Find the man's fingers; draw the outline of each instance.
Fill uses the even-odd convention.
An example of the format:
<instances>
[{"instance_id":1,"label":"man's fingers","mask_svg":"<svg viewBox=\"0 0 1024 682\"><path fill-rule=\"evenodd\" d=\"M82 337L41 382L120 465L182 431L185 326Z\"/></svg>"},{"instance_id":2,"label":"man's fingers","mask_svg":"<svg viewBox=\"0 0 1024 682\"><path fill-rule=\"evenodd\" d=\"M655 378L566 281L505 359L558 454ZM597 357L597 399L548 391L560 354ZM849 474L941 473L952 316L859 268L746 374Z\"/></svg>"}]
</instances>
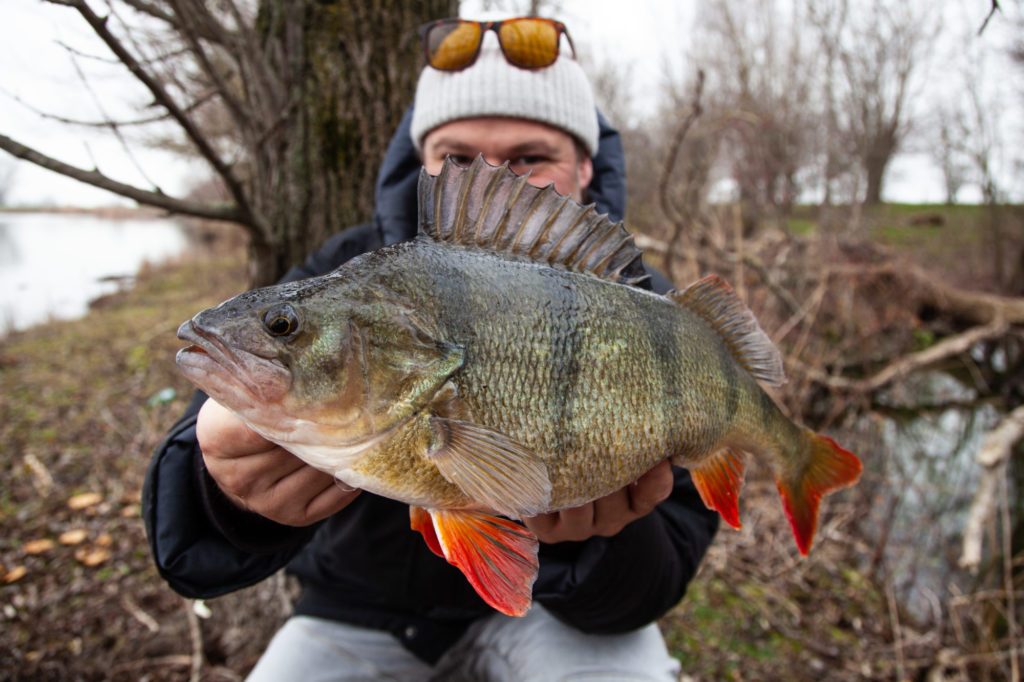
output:
<instances>
[{"instance_id":1,"label":"man's fingers","mask_svg":"<svg viewBox=\"0 0 1024 682\"><path fill-rule=\"evenodd\" d=\"M637 518L647 515L659 504L670 496L674 485L674 478L669 461L664 460L638 479L635 483L628 487L629 503L630 508Z\"/></svg>"},{"instance_id":2,"label":"man's fingers","mask_svg":"<svg viewBox=\"0 0 1024 682\"><path fill-rule=\"evenodd\" d=\"M300 463L300 466L244 499L245 508L287 525L305 526L320 520L343 508L358 495L359 491L339 486L334 477Z\"/></svg>"},{"instance_id":3,"label":"man's fingers","mask_svg":"<svg viewBox=\"0 0 1024 682\"><path fill-rule=\"evenodd\" d=\"M225 458L230 457L246 456L259 452L268 451L277 447L247 426L232 413L212 399L208 399L201 407L197 417L196 432L201 451L206 455L214 455Z\"/></svg>"},{"instance_id":4,"label":"man's fingers","mask_svg":"<svg viewBox=\"0 0 1024 682\"><path fill-rule=\"evenodd\" d=\"M674 479L670 463L664 460L632 484L588 504L554 513L541 515L523 521L542 542L582 541L596 535L607 536L615 535L630 523L651 513L655 507L670 496L674 485Z\"/></svg>"},{"instance_id":5,"label":"man's fingers","mask_svg":"<svg viewBox=\"0 0 1024 682\"><path fill-rule=\"evenodd\" d=\"M324 519L345 507L360 494L361 490L344 487L336 480L332 478L319 493L308 502L304 511L304 517L314 522Z\"/></svg>"},{"instance_id":6,"label":"man's fingers","mask_svg":"<svg viewBox=\"0 0 1024 682\"><path fill-rule=\"evenodd\" d=\"M218 484L226 493L246 501L246 507L250 506L249 500L260 495L296 471L308 467L298 458L277 446L273 446L269 450L252 453L244 457L225 457L203 452L207 469Z\"/></svg>"}]
</instances>

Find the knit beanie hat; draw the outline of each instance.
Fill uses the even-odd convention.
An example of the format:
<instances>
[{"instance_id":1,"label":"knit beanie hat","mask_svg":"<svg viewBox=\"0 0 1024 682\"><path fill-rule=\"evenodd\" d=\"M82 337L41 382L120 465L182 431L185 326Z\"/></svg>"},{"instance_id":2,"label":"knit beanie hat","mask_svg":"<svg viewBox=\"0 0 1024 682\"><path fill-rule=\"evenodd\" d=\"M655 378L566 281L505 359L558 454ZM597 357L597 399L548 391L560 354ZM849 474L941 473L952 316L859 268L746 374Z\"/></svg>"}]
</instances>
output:
<instances>
[{"instance_id":1,"label":"knit beanie hat","mask_svg":"<svg viewBox=\"0 0 1024 682\"><path fill-rule=\"evenodd\" d=\"M427 133L446 123L460 119L491 116L520 118L544 123L568 132L580 142L592 158L596 155L599 137L597 115L591 86L563 35L558 59L550 66L538 69L524 69L510 64L501 51L495 31L486 30L476 62L462 71L443 71L427 66L422 71L416 91L411 129L411 138L416 150L422 154L422 142Z\"/></svg>"}]
</instances>

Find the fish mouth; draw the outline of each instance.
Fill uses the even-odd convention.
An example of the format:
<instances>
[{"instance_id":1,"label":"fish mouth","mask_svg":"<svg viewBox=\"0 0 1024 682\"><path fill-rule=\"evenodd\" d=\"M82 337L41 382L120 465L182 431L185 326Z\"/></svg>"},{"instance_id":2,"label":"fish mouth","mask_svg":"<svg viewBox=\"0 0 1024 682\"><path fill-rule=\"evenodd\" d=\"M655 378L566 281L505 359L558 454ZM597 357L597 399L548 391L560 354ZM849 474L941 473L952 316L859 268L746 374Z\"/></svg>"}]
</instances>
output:
<instances>
[{"instance_id":1,"label":"fish mouth","mask_svg":"<svg viewBox=\"0 0 1024 682\"><path fill-rule=\"evenodd\" d=\"M178 327L177 337L190 344L179 350L175 358L176 363L185 375L202 390L219 401L228 405L240 402L239 389L245 393L244 404L237 407L250 407L259 402L277 402L291 385L291 373L280 360L229 346L215 334L196 324L194 320L188 320Z\"/></svg>"}]
</instances>

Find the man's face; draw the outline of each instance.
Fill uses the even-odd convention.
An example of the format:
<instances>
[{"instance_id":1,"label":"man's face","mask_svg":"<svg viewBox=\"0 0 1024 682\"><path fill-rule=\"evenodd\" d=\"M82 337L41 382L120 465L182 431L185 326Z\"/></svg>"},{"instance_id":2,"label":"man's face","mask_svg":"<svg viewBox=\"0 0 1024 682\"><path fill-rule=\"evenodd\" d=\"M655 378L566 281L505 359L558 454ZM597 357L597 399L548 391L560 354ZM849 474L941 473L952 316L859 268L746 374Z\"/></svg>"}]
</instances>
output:
<instances>
[{"instance_id":1,"label":"man's face","mask_svg":"<svg viewBox=\"0 0 1024 682\"><path fill-rule=\"evenodd\" d=\"M528 182L540 188L552 182L559 193L572 195L577 201L582 201L583 190L589 185L593 175L593 167L589 157L578 155L574 141L568 133L542 123L513 118L487 117L458 120L443 125L429 132L423 140L423 162L427 171L435 175L440 172L445 156L450 155L454 161L462 165L469 165L480 153L491 165L499 165L507 161L514 172L521 174L532 171Z\"/></svg>"}]
</instances>

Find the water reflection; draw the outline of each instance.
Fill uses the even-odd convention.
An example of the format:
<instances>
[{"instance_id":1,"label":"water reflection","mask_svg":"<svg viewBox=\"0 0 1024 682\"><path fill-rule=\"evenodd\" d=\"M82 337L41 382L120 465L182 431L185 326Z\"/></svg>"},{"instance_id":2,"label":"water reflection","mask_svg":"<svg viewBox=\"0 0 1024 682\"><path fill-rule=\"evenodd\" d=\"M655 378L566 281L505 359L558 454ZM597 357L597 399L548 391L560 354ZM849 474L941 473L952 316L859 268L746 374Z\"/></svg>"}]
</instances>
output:
<instances>
[{"instance_id":1,"label":"water reflection","mask_svg":"<svg viewBox=\"0 0 1024 682\"><path fill-rule=\"evenodd\" d=\"M31 213L0 214L0 335L15 329L23 329L51 318L73 318L85 314L90 300L115 291L133 276L143 262L158 262L183 251L188 244L188 238L182 226L172 220L117 220L88 215Z\"/></svg>"},{"instance_id":2,"label":"water reflection","mask_svg":"<svg viewBox=\"0 0 1024 682\"><path fill-rule=\"evenodd\" d=\"M966 377L957 377L946 371L929 371L910 376L895 389L879 395L877 411L862 423L863 432L874 432L876 456L870 478L881 483L865 529L877 539L884 562L895 593L919 622L934 622L942 616L939 604L958 593L969 592L969 578L958 566L963 530L980 471L975 457L982 440L1001 418L994 406L983 401Z\"/></svg>"}]
</instances>

